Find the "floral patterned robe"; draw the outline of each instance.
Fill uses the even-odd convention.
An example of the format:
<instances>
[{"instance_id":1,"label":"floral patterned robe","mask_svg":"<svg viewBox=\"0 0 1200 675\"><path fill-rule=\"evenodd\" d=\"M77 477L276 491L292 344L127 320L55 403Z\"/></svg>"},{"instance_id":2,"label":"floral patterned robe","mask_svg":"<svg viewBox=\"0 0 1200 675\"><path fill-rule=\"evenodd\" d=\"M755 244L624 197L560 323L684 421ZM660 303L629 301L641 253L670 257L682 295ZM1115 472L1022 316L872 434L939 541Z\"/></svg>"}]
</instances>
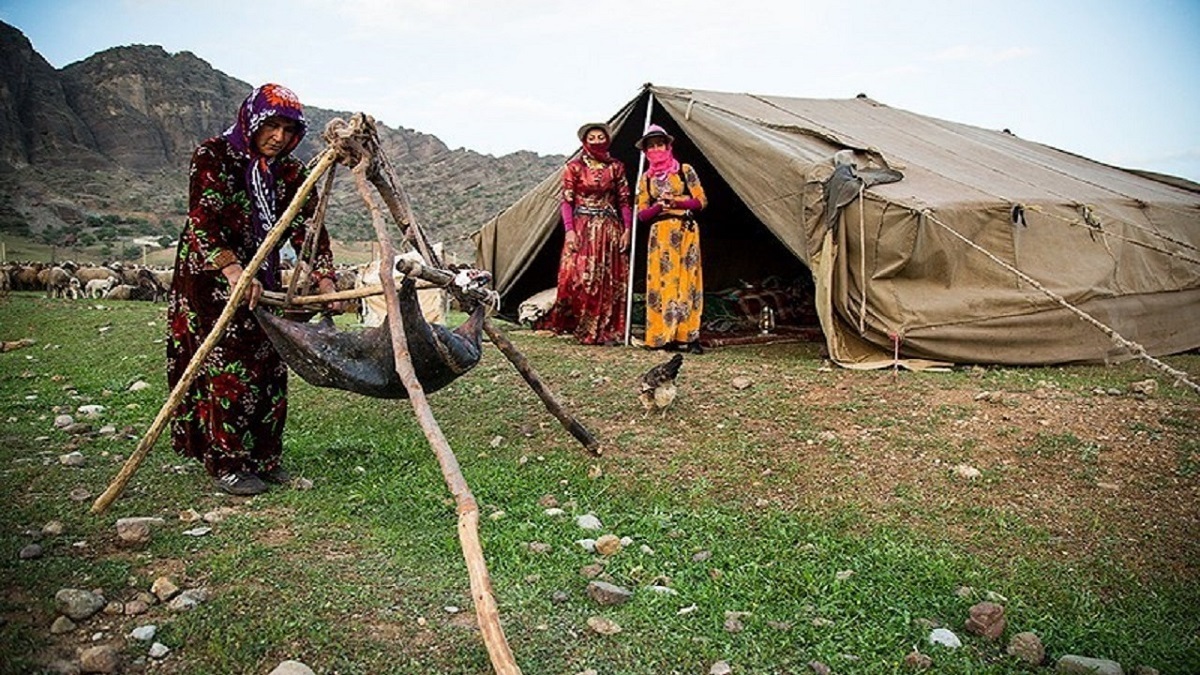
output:
<instances>
[{"instance_id":1,"label":"floral patterned robe","mask_svg":"<svg viewBox=\"0 0 1200 675\"><path fill-rule=\"evenodd\" d=\"M694 219L688 219L684 211L670 209L662 211L652 222L649 232L647 263L645 345L652 348L658 348L673 342L682 344L699 340L703 300L703 285L699 228ZM707 204L707 198L692 165L682 164L679 172L655 178L648 172L642 175L643 189L639 190L637 209L640 213L656 201L660 195L680 198L688 195L699 200L702 210Z\"/></svg>"},{"instance_id":2,"label":"floral patterned robe","mask_svg":"<svg viewBox=\"0 0 1200 675\"><path fill-rule=\"evenodd\" d=\"M573 334L581 344L609 344L623 342L625 327L625 288L628 272L628 253L620 251L620 241L625 229L621 213L630 204L630 191L623 164L616 159L604 163L583 155L567 163L563 175L562 200L572 207L577 249L573 252L563 249L558 273L556 301L550 312L536 324L537 328L551 330L560 334Z\"/></svg>"},{"instance_id":3,"label":"floral patterned robe","mask_svg":"<svg viewBox=\"0 0 1200 675\"><path fill-rule=\"evenodd\" d=\"M202 461L208 474L215 477L232 472L267 472L279 465L287 406L287 368L244 303L239 307L219 343L209 355L174 413L171 429L173 447L179 453ZM173 283L168 300L169 338L167 342L168 384L173 388L224 309L231 290L220 268L235 261L247 266L260 244L255 237L245 176L248 158L234 149L223 137L206 140L194 153L190 169L189 216L178 245ZM308 173L300 161L285 156L276 169L276 213L283 213ZM334 277L328 236L323 230L316 246L314 277ZM305 223L315 210L316 200L309 199L287 233L296 251L300 251L306 232ZM279 280L260 278L267 289L279 288Z\"/></svg>"}]
</instances>

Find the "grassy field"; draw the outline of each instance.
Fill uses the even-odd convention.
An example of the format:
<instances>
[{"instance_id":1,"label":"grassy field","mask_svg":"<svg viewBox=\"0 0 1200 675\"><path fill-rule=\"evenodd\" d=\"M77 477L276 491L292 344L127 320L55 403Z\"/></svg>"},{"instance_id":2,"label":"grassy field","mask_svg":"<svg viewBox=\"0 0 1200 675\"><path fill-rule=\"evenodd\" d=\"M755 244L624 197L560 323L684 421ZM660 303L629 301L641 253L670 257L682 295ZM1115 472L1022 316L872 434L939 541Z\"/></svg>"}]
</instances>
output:
<instances>
[{"instance_id":1,"label":"grassy field","mask_svg":"<svg viewBox=\"0 0 1200 675\"><path fill-rule=\"evenodd\" d=\"M587 347L515 329L509 334L564 402L605 443L602 456L590 457L552 418L498 351L488 345L481 365L430 400L482 510L481 537L507 637L523 673L702 674L723 660L737 673L804 673L818 660L837 673L906 673L905 656L919 648L939 673L1031 673L1004 650L1011 635L1031 630L1046 644L1046 671L1063 654L1078 654L1179 673L1200 672L1200 399L1142 365L1035 368L959 368L944 374L850 372L826 366L818 344L731 347L685 359L677 404L664 415L645 416L636 400L637 375L664 357L635 349ZM491 669L475 623L452 499L407 401L384 401L313 388L293 377L285 459L293 472L313 482L312 490L278 489L248 500L216 494L199 466L177 457L161 439L119 500L99 517L88 513L165 400L163 305L73 302L20 293L0 301L0 340L35 339L31 346L0 354L0 499L5 505L0 527L0 673L35 673L93 643L119 646L128 671L187 674L266 673L285 658L303 661L319 673L487 673ZM100 589L108 600L128 602L160 576L209 591L209 600L185 613L157 604L141 616L98 614L63 635L51 635L57 589ZM118 434L72 437L53 427L56 413L98 403ZM988 598L1005 605L1008 628L993 642L963 630L969 607ZM127 516L159 516L166 521L145 546L120 546L113 522ZM600 608L585 593L590 573L634 591L624 605ZM125 636L135 627L152 622L171 653L148 667L145 645ZM205 536L186 536L181 513L222 508L230 510ZM587 552L575 541L605 533L632 538L632 544L610 558ZM927 643L934 626L951 628L965 643L956 651ZM1200 356L1190 353L1165 360L1197 378ZM580 530L574 517L591 512L604 523L600 533ZM587 627L592 617L606 617L622 631L604 636ZM59 456L75 448L87 458L84 467L61 466ZM1133 396L1131 384L1151 378L1159 385L1151 396ZM20 560L20 549L38 541L42 557ZM54 519L63 523L62 535L40 534ZM961 464L980 470L974 480L960 477Z\"/></svg>"}]
</instances>

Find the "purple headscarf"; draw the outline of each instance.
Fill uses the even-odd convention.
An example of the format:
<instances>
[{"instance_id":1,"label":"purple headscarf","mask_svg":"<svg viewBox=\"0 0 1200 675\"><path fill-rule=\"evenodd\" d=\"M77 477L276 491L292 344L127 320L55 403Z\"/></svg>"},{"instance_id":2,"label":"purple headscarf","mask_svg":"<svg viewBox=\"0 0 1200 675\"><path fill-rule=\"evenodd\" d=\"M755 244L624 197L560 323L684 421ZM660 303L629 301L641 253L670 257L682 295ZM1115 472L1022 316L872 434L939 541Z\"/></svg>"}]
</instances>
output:
<instances>
[{"instance_id":1,"label":"purple headscarf","mask_svg":"<svg viewBox=\"0 0 1200 675\"><path fill-rule=\"evenodd\" d=\"M241 105L235 123L222 134L236 152L248 159L245 177L252 207L252 224L256 247L260 244L277 219L275 186L278 163L295 149L304 137L307 126L298 97L289 89L277 84L265 84L254 89ZM265 121L273 116L295 121L297 128L291 143L272 159L259 153L253 139ZM278 283L279 253L275 250L267 259L258 276L266 288L276 288Z\"/></svg>"}]
</instances>

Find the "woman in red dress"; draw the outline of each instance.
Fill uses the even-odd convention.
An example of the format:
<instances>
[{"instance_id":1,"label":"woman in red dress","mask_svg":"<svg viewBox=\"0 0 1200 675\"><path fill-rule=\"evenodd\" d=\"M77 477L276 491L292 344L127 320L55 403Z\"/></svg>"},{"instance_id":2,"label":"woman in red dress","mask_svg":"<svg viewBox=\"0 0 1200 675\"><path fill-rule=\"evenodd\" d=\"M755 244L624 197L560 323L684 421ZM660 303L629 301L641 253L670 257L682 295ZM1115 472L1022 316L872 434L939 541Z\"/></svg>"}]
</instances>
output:
<instances>
[{"instance_id":1,"label":"woman in red dress","mask_svg":"<svg viewBox=\"0 0 1200 675\"><path fill-rule=\"evenodd\" d=\"M221 314L234 287L271 227L290 203L308 173L303 163L289 155L301 141L306 127L300 103L293 92L273 83L256 88L241 106L235 123L221 135L205 140L194 152L190 166L188 219L180 238L168 304L169 338L167 342L168 385L174 387ZM182 455L200 460L217 488L230 494L251 495L266 491L266 482L285 483L291 478L281 464L282 436L287 410L287 369L251 312L264 289L280 289L278 246L267 259L216 347L210 353L174 414L171 429L173 448ZM313 274L322 293L334 292L335 273L327 234L323 229L317 242ZM305 224L315 211L315 200L308 200L290 227L287 238L299 252L306 234Z\"/></svg>"},{"instance_id":2,"label":"woman in red dress","mask_svg":"<svg viewBox=\"0 0 1200 675\"><path fill-rule=\"evenodd\" d=\"M559 334L573 334L581 344L618 344L623 341L625 329L625 289L629 265L630 230L632 223L630 192L623 164L609 154L612 130L604 123L587 123L579 129L578 136L583 145L580 153L569 161L563 171L561 212L565 235L558 276L556 301L550 312L537 323L536 328L551 330Z\"/></svg>"}]
</instances>

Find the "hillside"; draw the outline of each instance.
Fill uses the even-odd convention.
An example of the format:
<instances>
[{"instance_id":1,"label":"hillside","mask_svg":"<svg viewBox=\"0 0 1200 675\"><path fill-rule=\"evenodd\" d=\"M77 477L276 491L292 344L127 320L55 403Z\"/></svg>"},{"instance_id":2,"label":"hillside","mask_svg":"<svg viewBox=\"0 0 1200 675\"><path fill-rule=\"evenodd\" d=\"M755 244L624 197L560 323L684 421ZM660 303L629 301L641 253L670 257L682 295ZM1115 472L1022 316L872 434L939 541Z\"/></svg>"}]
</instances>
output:
<instances>
[{"instance_id":1,"label":"hillside","mask_svg":"<svg viewBox=\"0 0 1200 675\"><path fill-rule=\"evenodd\" d=\"M187 164L195 144L224 130L252 85L222 73L192 52L169 53L159 46L137 45L111 48L58 70L48 63L17 28L0 22L0 203L0 237L20 244L8 247L28 251L37 246L125 258L142 253L131 241L138 236L174 237L185 215ZM563 163L565 157L522 152L496 157L462 149L451 150L437 137L410 129L379 125L381 140L409 195L418 221L462 259L474 256L468 234ZM348 176L338 180L328 223L332 235L350 245L375 238ZM318 131L331 119L357 113L305 107L311 130ZM305 160L320 150L319 133L310 133L296 155Z\"/></svg>"}]
</instances>

